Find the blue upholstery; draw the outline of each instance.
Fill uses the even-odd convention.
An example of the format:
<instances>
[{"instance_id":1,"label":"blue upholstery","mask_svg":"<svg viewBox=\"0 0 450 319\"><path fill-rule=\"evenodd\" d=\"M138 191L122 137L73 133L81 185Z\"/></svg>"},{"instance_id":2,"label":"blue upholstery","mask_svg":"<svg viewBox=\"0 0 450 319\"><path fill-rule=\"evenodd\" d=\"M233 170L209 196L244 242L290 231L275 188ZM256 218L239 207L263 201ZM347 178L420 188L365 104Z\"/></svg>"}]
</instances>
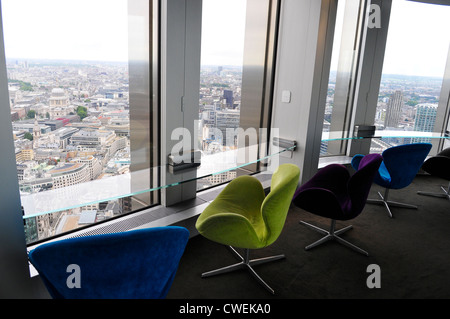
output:
<instances>
[{"instance_id":1,"label":"blue upholstery","mask_svg":"<svg viewBox=\"0 0 450 319\"><path fill-rule=\"evenodd\" d=\"M374 182L383 187L393 189L400 189L406 187L412 182L431 149L432 145L428 143L415 143L396 146L387 149L382 153L383 161L379 169L378 173L375 177ZM357 154L353 158L351 164L354 169L358 170L359 162L364 155Z\"/></svg>"},{"instance_id":2,"label":"blue upholstery","mask_svg":"<svg viewBox=\"0 0 450 319\"><path fill-rule=\"evenodd\" d=\"M384 203L391 217L393 216L387 204L388 203L398 206L410 208L418 208L414 206L387 201L387 189L402 189L411 184L430 151L432 146L430 143L415 143L396 146L386 149L382 154L383 160L377 173L374 178L374 182L382 187L386 188L386 193L384 197L379 193L379 196L383 199L379 201ZM358 172L360 162L364 155L358 154L352 158L351 165Z\"/></svg>"},{"instance_id":3,"label":"blue upholstery","mask_svg":"<svg viewBox=\"0 0 450 319\"><path fill-rule=\"evenodd\" d=\"M189 232L186 228L172 226L135 230L126 232L66 239L40 245L29 253L29 260L39 273L51 296L56 299L156 299L165 298L170 288L189 237ZM76 274L68 267L69 265L77 265L79 269L79 282L82 286L69 288L67 282L71 280L70 276Z\"/></svg>"}]
</instances>

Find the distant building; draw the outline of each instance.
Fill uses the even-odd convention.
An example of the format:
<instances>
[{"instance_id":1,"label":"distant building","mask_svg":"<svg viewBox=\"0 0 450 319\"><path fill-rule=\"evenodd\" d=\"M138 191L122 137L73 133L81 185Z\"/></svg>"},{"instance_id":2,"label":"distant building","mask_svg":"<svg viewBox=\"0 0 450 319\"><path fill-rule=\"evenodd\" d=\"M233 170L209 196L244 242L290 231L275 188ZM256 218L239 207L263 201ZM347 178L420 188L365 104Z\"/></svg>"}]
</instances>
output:
<instances>
[{"instance_id":1,"label":"distant building","mask_svg":"<svg viewBox=\"0 0 450 319\"><path fill-rule=\"evenodd\" d=\"M87 165L83 163L67 163L63 165L58 166L53 169L49 171L53 181L53 188L59 188L66 187L89 181L90 177L89 171Z\"/></svg>"},{"instance_id":2,"label":"distant building","mask_svg":"<svg viewBox=\"0 0 450 319\"><path fill-rule=\"evenodd\" d=\"M69 114L69 115L63 117L57 118L55 119L61 121L62 121L63 125L64 126L70 123L73 123L80 122L80 117L78 115L72 114L74 115Z\"/></svg>"},{"instance_id":3,"label":"distant building","mask_svg":"<svg viewBox=\"0 0 450 319\"><path fill-rule=\"evenodd\" d=\"M233 142L229 141L227 143L227 129L234 130L239 127L240 119L240 110L225 110L223 111L216 111L216 123L215 127L222 132L222 145L230 146L234 145L234 140Z\"/></svg>"},{"instance_id":4,"label":"distant building","mask_svg":"<svg viewBox=\"0 0 450 319\"><path fill-rule=\"evenodd\" d=\"M385 128L394 128L398 127L399 124L401 120L401 114L404 103L403 100L403 96L402 91L396 90L391 96L388 101L387 106L385 121Z\"/></svg>"},{"instance_id":5,"label":"distant building","mask_svg":"<svg viewBox=\"0 0 450 319\"><path fill-rule=\"evenodd\" d=\"M437 110L438 104L419 104L416 106L416 110L414 126L414 131L423 132L433 132L436 119ZM418 143L419 142L429 142L432 140L429 138L414 138L412 142Z\"/></svg>"},{"instance_id":6,"label":"distant building","mask_svg":"<svg viewBox=\"0 0 450 319\"><path fill-rule=\"evenodd\" d=\"M433 132L436 119L437 110L438 104L418 104L416 110L414 128L415 131L428 132Z\"/></svg>"},{"instance_id":7,"label":"distant building","mask_svg":"<svg viewBox=\"0 0 450 319\"><path fill-rule=\"evenodd\" d=\"M51 119L55 119L66 116L74 112L74 107L69 105L69 98L66 94L64 90L59 88L54 88L49 99L49 108L48 112Z\"/></svg>"},{"instance_id":8,"label":"distant building","mask_svg":"<svg viewBox=\"0 0 450 319\"><path fill-rule=\"evenodd\" d=\"M67 107L68 105L69 98L66 94L64 90L60 88L56 88L52 89L51 97L49 99L49 106L52 107Z\"/></svg>"},{"instance_id":9,"label":"distant building","mask_svg":"<svg viewBox=\"0 0 450 319\"><path fill-rule=\"evenodd\" d=\"M51 131L55 131L55 130L60 128L63 127L63 122L59 120L54 120L47 119L43 120L38 120L38 123L44 125L49 126L51 129Z\"/></svg>"},{"instance_id":10,"label":"distant building","mask_svg":"<svg viewBox=\"0 0 450 319\"><path fill-rule=\"evenodd\" d=\"M34 129L36 128L35 125L34 121L19 121L17 122L13 122L12 124L14 132L15 131L24 131L33 134ZM51 127L49 126L38 123L38 127L40 128L40 134L45 134L51 132Z\"/></svg>"},{"instance_id":11,"label":"distant building","mask_svg":"<svg viewBox=\"0 0 450 319\"><path fill-rule=\"evenodd\" d=\"M98 148L107 144L112 143L116 136L113 131L103 131L92 129L82 129L72 135L71 140L71 144L75 146L81 150L87 148Z\"/></svg>"},{"instance_id":12,"label":"distant building","mask_svg":"<svg viewBox=\"0 0 450 319\"><path fill-rule=\"evenodd\" d=\"M102 166L100 161L95 157L91 155L92 156L88 156L79 158L75 158L72 162L86 164L89 174L89 179L92 180L96 179L102 172Z\"/></svg>"},{"instance_id":13,"label":"distant building","mask_svg":"<svg viewBox=\"0 0 450 319\"><path fill-rule=\"evenodd\" d=\"M62 127L52 132L59 141L61 150L62 149L65 149L69 143L69 140L71 136L77 132L78 132L78 129L69 127Z\"/></svg>"},{"instance_id":14,"label":"distant building","mask_svg":"<svg viewBox=\"0 0 450 319\"><path fill-rule=\"evenodd\" d=\"M227 106L231 108L233 108L234 99L233 95L233 91L229 90L224 90L223 93L223 97L226 101Z\"/></svg>"}]
</instances>

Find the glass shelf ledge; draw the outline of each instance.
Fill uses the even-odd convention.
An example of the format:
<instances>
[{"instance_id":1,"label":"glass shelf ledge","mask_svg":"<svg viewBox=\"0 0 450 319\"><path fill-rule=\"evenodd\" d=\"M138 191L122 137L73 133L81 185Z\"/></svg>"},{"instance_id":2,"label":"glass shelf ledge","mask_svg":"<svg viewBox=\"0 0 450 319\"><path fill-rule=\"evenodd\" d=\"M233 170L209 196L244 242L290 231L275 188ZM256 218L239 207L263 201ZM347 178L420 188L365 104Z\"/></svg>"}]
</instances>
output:
<instances>
[{"instance_id":1,"label":"glass shelf ledge","mask_svg":"<svg viewBox=\"0 0 450 319\"><path fill-rule=\"evenodd\" d=\"M169 165L160 167L155 167L78 184L66 187L35 193L21 193L21 200L24 213L23 219L33 218L38 216L87 206L151 192L180 185L186 183L242 168L246 166L260 162L268 161L272 158L286 152L290 152L294 150L296 146L284 148L276 148L272 154L252 161L247 161L242 164L236 164L238 150L222 152L203 157L201 165L194 168L190 168L176 172L170 170ZM148 176L157 176L162 169L166 170L166 177L169 182L153 187L148 187Z\"/></svg>"},{"instance_id":2,"label":"glass shelf ledge","mask_svg":"<svg viewBox=\"0 0 450 319\"><path fill-rule=\"evenodd\" d=\"M296 146L282 148L273 147L273 153L252 161L238 161L244 164L237 164L237 154L239 150L226 151L202 157L200 166L186 169L176 172L170 171L169 166L155 167L70 186L31 194L21 193L21 200L24 212L24 219L30 218L46 214L87 206L151 192L180 185L186 183L239 169L245 169L246 166L260 162L267 161L274 157L294 150ZM348 132L322 132L322 142L345 140L380 139L385 138L416 138L449 139L447 134L429 132L376 130L374 136L366 137L344 137ZM158 176L161 170L166 170L166 180L164 184L153 187L148 186L148 176ZM257 153L246 150L247 154L256 154Z\"/></svg>"}]
</instances>

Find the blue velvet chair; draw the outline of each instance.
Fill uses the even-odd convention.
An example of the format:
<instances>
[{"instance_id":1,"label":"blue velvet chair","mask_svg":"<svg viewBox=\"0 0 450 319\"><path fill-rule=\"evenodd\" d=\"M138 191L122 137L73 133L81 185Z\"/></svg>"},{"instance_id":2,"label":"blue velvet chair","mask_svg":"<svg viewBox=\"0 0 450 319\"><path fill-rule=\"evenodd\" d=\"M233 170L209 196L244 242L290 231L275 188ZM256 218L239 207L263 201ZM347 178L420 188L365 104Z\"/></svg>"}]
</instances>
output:
<instances>
[{"instance_id":1,"label":"blue velvet chair","mask_svg":"<svg viewBox=\"0 0 450 319\"><path fill-rule=\"evenodd\" d=\"M422 166L422 169L429 174L443 179L449 181L447 188L441 186L442 193L435 193L420 191L416 192L421 195L438 197L450 199L450 148L446 148L433 157L431 157L424 162Z\"/></svg>"},{"instance_id":2,"label":"blue velvet chair","mask_svg":"<svg viewBox=\"0 0 450 319\"><path fill-rule=\"evenodd\" d=\"M382 153L383 161L374 179L375 183L385 188L384 196L378 191L379 199L368 199L368 203L383 204L387 210L390 217L394 217L389 206L417 209L417 206L388 200L389 189L401 189L406 187L411 184L426 158L432 146L430 143L414 143L412 144L406 144L392 147L387 149ZM363 155L357 154L352 159L351 166L358 171L360 161Z\"/></svg>"},{"instance_id":3,"label":"blue velvet chair","mask_svg":"<svg viewBox=\"0 0 450 319\"><path fill-rule=\"evenodd\" d=\"M29 253L29 260L38 272L50 294L55 299L161 299L166 297L172 283L189 237L189 231L185 228L173 226L142 229L119 233L90 236L61 240L40 245Z\"/></svg>"},{"instance_id":4,"label":"blue velvet chair","mask_svg":"<svg viewBox=\"0 0 450 319\"><path fill-rule=\"evenodd\" d=\"M331 226L329 231L303 221L299 222L326 236L304 248L308 250L330 240L334 240L363 254L368 255L366 251L351 243L339 237L339 235L352 228L352 224L339 230L335 230L336 219L344 221L353 219L360 215L364 207L376 173L382 161L381 155L377 154L369 154L361 159L360 164L360 170L351 176L348 170L345 166L338 164L331 164L321 169L307 182L298 188L293 198L293 204L298 207L316 215L331 219Z\"/></svg>"}]
</instances>

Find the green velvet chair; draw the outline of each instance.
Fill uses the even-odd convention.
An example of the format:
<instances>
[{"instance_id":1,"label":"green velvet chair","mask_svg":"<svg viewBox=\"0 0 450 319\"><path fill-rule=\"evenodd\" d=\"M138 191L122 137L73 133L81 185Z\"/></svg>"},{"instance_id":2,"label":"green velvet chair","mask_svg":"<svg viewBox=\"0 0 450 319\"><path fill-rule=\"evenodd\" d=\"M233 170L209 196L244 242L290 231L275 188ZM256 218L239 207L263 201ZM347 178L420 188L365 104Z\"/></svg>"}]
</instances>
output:
<instances>
[{"instance_id":1,"label":"green velvet chair","mask_svg":"<svg viewBox=\"0 0 450 319\"><path fill-rule=\"evenodd\" d=\"M201 274L203 278L232 271L243 268L248 270L272 295L275 291L253 270L252 266L284 258L284 255L249 260L249 250L264 248L274 243L281 234L292 199L299 182L300 170L295 164L281 164L272 176L270 192L266 197L262 184L253 176L240 176L230 182L210 205L202 212L196 223L196 227L200 234L212 241L229 246L232 251L242 262ZM243 258L234 248L241 248L245 250Z\"/></svg>"}]
</instances>

